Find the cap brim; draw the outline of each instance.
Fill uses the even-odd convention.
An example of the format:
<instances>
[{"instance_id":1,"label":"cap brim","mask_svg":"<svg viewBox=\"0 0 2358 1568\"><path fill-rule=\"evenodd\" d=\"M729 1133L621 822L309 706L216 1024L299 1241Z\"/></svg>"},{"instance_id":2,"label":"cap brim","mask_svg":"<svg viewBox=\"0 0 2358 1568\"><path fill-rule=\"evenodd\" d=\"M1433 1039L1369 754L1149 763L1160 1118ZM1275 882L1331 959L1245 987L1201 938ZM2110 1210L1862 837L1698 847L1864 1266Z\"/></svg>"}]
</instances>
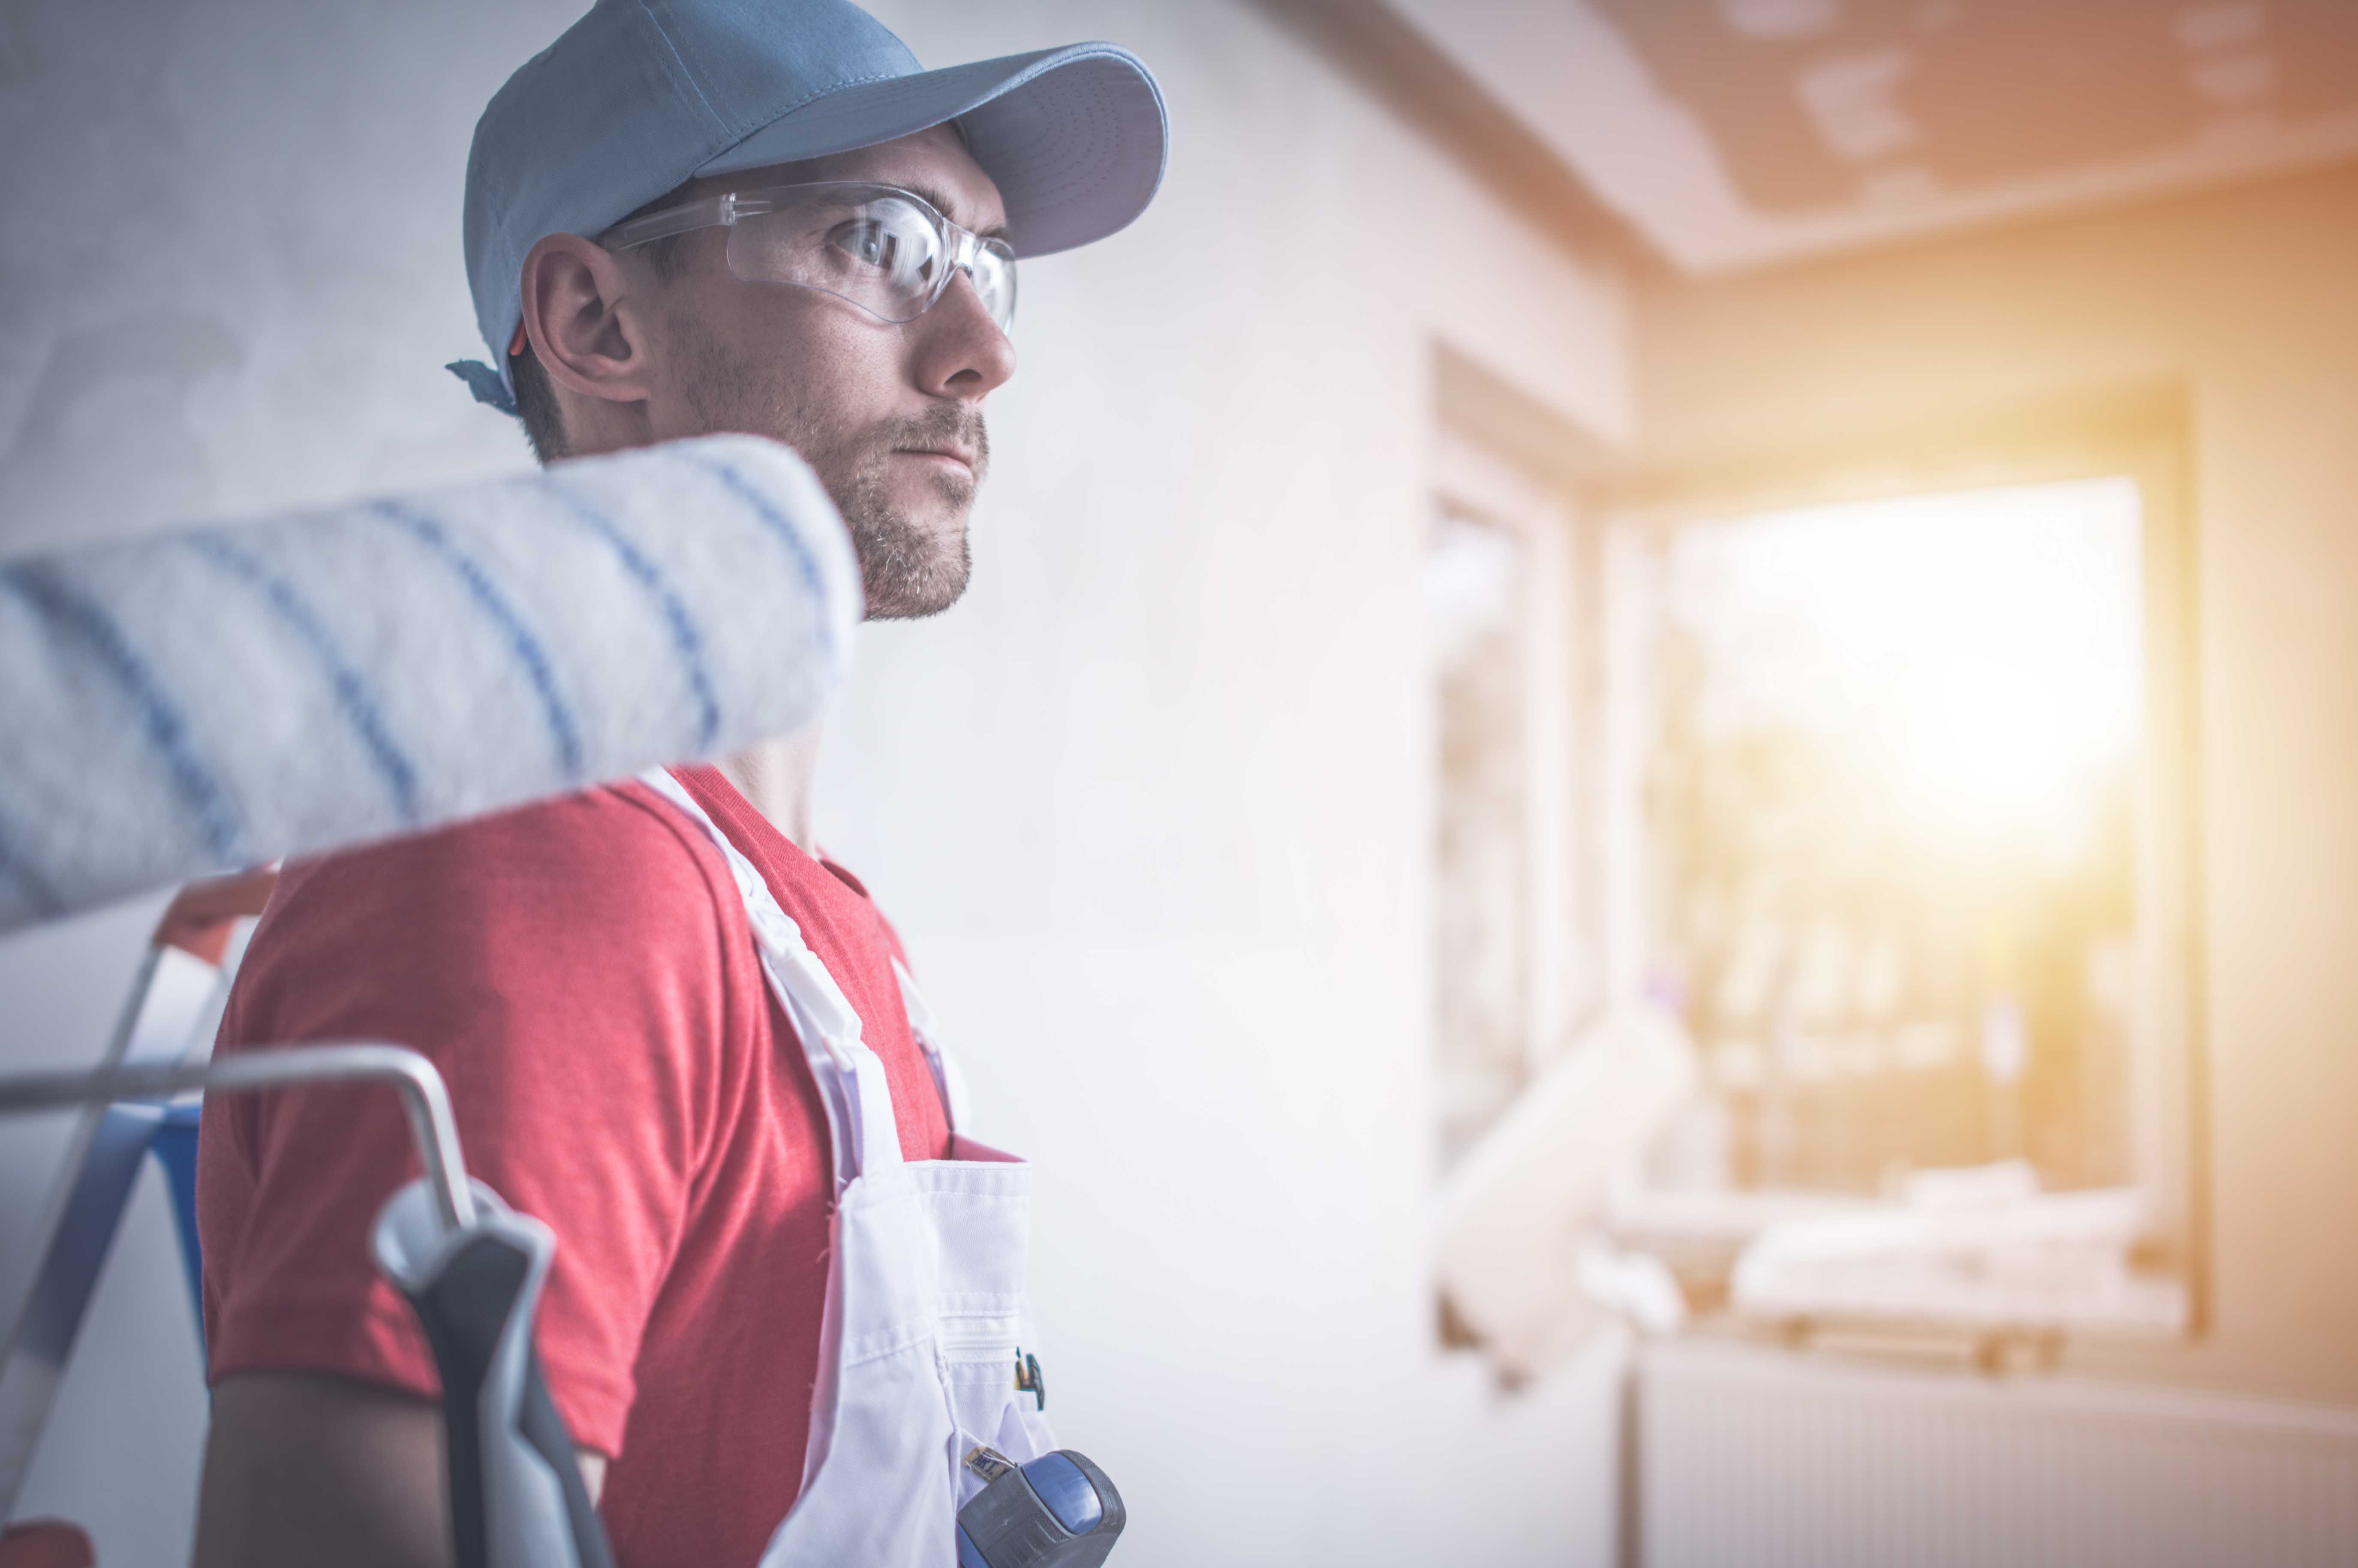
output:
<instances>
[{"instance_id":1,"label":"cap brim","mask_svg":"<svg viewBox=\"0 0 2358 1568\"><path fill-rule=\"evenodd\" d=\"M1159 185L1166 157L1167 120L1159 91L1141 61L1112 44L1087 43L849 86L799 105L698 168L700 177L807 159L889 141L946 122L957 121L970 153L998 186L1006 208L1009 243L1019 255L1041 255L1087 243L1121 230L1145 209Z\"/></svg>"}]
</instances>

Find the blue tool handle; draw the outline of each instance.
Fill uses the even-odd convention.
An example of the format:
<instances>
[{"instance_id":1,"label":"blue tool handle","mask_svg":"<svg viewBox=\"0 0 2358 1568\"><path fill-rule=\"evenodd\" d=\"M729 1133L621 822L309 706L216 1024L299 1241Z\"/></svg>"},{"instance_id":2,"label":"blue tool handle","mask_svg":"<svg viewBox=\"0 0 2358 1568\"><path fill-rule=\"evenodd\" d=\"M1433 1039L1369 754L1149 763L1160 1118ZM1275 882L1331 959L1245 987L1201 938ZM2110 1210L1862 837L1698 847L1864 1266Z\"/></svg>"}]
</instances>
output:
<instances>
[{"instance_id":1,"label":"blue tool handle","mask_svg":"<svg viewBox=\"0 0 2358 1568\"><path fill-rule=\"evenodd\" d=\"M1126 1508L1109 1476L1083 1454L1062 1449L1017 1465L994 1451L981 1447L967 1456L966 1467L987 1479L987 1485L960 1509L957 1521L957 1553L959 1568L1100 1568L1126 1526Z\"/></svg>"}]
</instances>

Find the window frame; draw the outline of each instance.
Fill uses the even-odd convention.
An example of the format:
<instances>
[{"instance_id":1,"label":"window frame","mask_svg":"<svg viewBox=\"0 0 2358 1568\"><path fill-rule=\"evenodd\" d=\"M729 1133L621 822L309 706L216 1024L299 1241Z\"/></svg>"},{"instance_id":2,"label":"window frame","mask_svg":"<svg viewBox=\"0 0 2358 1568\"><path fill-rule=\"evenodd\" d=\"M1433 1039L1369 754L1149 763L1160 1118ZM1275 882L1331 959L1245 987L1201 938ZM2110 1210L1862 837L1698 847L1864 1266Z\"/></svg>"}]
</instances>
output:
<instances>
[{"instance_id":1,"label":"window frame","mask_svg":"<svg viewBox=\"0 0 2358 1568\"><path fill-rule=\"evenodd\" d=\"M2146 738L2140 771L2137 832L2140 968L2139 996L2153 1000L2150 1059L2134 1065L2132 1126L2138 1181L2151 1200L2156 1238L2186 1294L2186 1341L2206 1336L2212 1315L2208 1108L2210 1072L2204 1022L2199 622L2188 407L2178 387L2141 387L2017 407L1920 429L1863 434L1807 449L1708 461L1623 466L1587 483L1577 518L1594 535L1584 554L1600 559L1633 530L1656 541L1682 525L1793 508L2120 476L2139 490L2147 687ZM1578 629L1593 657L1608 606L1602 604ZM1609 800L1609 784L1590 779L1588 799ZM1602 728L1601 716L1585 713L1576 722L1585 734ZM1579 827L1591 838L1606 830L1592 813ZM2082 1328L2075 1336L2110 1335L2109 1328Z\"/></svg>"}]
</instances>

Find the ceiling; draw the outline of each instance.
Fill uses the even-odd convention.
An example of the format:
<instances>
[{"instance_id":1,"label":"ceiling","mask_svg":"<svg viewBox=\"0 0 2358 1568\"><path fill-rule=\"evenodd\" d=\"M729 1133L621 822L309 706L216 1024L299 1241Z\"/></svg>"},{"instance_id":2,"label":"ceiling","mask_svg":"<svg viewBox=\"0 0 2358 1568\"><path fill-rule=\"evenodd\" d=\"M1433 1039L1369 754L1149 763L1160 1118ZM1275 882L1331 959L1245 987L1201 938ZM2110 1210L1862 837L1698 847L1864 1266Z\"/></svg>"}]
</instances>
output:
<instances>
[{"instance_id":1,"label":"ceiling","mask_svg":"<svg viewBox=\"0 0 2358 1568\"><path fill-rule=\"evenodd\" d=\"M2358 157L2358 0L1390 0L1404 21L1682 271L1712 274Z\"/></svg>"}]
</instances>

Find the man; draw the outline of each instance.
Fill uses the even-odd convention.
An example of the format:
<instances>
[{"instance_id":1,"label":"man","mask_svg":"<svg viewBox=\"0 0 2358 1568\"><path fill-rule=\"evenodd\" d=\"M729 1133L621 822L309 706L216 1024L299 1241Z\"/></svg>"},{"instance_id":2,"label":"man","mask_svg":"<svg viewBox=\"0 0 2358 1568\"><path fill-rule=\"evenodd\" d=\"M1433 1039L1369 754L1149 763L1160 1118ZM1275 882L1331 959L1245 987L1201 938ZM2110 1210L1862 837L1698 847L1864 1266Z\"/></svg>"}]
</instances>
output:
<instances>
[{"instance_id":1,"label":"man","mask_svg":"<svg viewBox=\"0 0 2358 1568\"><path fill-rule=\"evenodd\" d=\"M953 1144L948 1083L911 1020L898 941L850 873L817 857L810 833L816 737L806 733L738 757L289 869L249 948L220 1048L335 1038L387 1038L426 1050L448 1077L471 1168L512 1206L549 1224L558 1243L537 1331L550 1388L622 1564L948 1559L947 1491L927 1422L1028 1432L1001 1360L979 1378L979 1415L934 1391L871 1433L845 1433L858 1368L821 1333L832 1264L866 1244L836 1205L849 1119L827 1065L867 1052L859 1093L890 1093L885 1139L851 1157L891 1163L987 1158ZM515 409L545 461L721 430L771 435L801 451L834 495L855 541L872 617L929 616L951 604L968 579L967 516L989 462L982 405L1012 373L1013 258L1101 238L1143 210L1163 166L1162 101L1142 65L1098 44L924 73L892 34L842 0L603 0L496 95L478 128L468 175L466 246L481 326L501 368L457 367L485 400ZM399 1116L381 1096L327 1089L207 1104L199 1187L213 1409L196 1556L201 1564L425 1564L448 1560L433 1368L404 1307L367 1263L369 1222L412 1168ZM805 959L804 984L837 989L857 1016L838 1041L780 975ZM905 1547L869 1548L865 1509L912 1514ZM882 1444L919 1454L906 1476L861 1457Z\"/></svg>"}]
</instances>

